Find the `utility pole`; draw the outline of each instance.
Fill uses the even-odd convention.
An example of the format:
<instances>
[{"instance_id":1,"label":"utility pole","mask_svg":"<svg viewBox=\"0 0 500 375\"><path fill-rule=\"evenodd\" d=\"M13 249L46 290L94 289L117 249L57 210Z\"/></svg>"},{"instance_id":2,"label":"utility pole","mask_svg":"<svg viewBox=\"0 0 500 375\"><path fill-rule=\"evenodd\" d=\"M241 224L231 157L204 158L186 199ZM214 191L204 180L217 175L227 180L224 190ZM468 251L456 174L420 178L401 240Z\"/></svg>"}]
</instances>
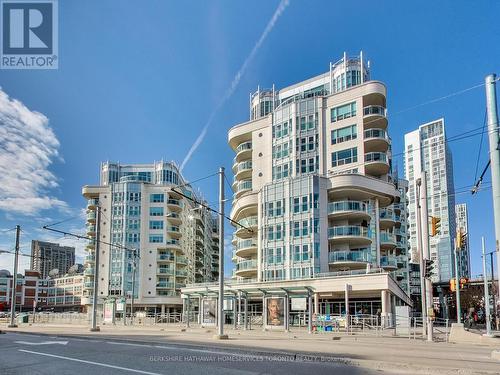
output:
<instances>
[{"instance_id":1,"label":"utility pole","mask_svg":"<svg viewBox=\"0 0 500 375\"><path fill-rule=\"evenodd\" d=\"M12 281L13 283L11 293L11 305L10 324L7 326L10 328L16 328L17 326L15 323L15 319L16 297L17 282L18 264L19 248L20 230L20 226L16 225L15 253L14 258L14 268Z\"/></svg>"},{"instance_id":2,"label":"utility pole","mask_svg":"<svg viewBox=\"0 0 500 375\"><path fill-rule=\"evenodd\" d=\"M425 269L425 264L422 245L422 231L421 208L421 196L420 191L422 181L420 177L416 182L416 191L417 199L416 203L417 207L417 229L418 233L417 240L417 247L419 255L420 280L421 292L422 330L422 334L425 335L427 330L426 325L427 325L426 316L426 299L425 286L426 286L424 277Z\"/></svg>"},{"instance_id":3,"label":"utility pole","mask_svg":"<svg viewBox=\"0 0 500 375\"><path fill-rule=\"evenodd\" d=\"M426 261L431 259L430 253L429 234L429 221L428 212L427 189L427 176L426 171L423 171L421 178L421 197L423 204L423 211L421 208L422 237L423 243L424 271L425 291L426 305L427 309L426 313L427 321L427 341L433 341L433 318L434 314L433 307L433 293L431 276L425 277L426 267Z\"/></svg>"},{"instance_id":4,"label":"utility pole","mask_svg":"<svg viewBox=\"0 0 500 375\"><path fill-rule=\"evenodd\" d=\"M484 292L485 307L486 323L486 336L492 337L491 330L490 307L489 300L488 279L487 277L486 264L485 241L483 236L482 238L482 260L483 270Z\"/></svg>"},{"instance_id":5,"label":"utility pole","mask_svg":"<svg viewBox=\"0 0 500 375\"><path fill-rule=\"evenodd\" d=\"M224 304L224 220L225 216L224 211L225 198L224 189L224 178L225 174L224 167L220 167L219 172L219 287L218 310L218 333L215 338L220 339L227 339L228 335L224 335L223 327L224 329L224 312L223 308Z\"/></svg>"},{"instance_id":6,"label":"utility pole","mask_svg":"<svg viewBox=\"0 0 500 375\"><path fill-rule=\"evenodd\" d=\"M496 93L496 74L491 74L485 77L486 100L489 144L489 154L491 166L492 191L493 197L494 216L495 228L495 249L497 253L497 275L500 275L500 253L499 249L500 233L500 155L499 142L498 119ZM497 290L497 302L500 302L500 281Z\"/></svg>"},{"instance_id":7,"label":"utility pole","mask_svg":"<svg viewBox=\"0 0 500 375\"><path fill-rule=\"evenodd\" d=\"M101 214L99 202L96 207L96 225L95 248L95 254L94 283L93 290L92 311L92 315L91 326L90 331L95 332L100 331L100 329L97 325L97 316L98 294L98 287L99 273L100 259L99 261L100 253L100 218Z\"/></svg>"},{"instance_id":8,"label":"utility pole","mask_svg":"<svg viewBox=\"0 0 500 375\"><path fill-rule=\"evenodd\" d=\"M131 306L131 325L133 325L134 317L134 301L135 289L136 269L136 249L134 249L133 252L133 274L132 278L133 278L132 283L132 287Z\"/></svg>"}]
</instances>

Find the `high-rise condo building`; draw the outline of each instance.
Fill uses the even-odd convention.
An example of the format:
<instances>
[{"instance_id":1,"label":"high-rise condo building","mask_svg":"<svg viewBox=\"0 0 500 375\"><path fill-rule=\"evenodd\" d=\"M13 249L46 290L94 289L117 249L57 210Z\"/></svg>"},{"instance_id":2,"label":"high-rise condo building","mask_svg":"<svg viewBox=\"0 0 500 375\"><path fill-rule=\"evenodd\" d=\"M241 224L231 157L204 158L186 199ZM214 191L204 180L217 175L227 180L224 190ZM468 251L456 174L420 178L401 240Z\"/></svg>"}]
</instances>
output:
<instances>
[{"instance_id":1,"label":"high-rise condo building","mask_svg":"<svg viewBox=\"0 0 500 375\"><path fill-rule=\"evenodd\" d=\"M346 313L345 296L347 286L355 295L349 304L349 311L375 314L379 309L386 317L395 305L408 303L408 240L406 209L407 181L398 181L392 174L391 141L387 131L386 102L386 88L382 82L370 80L368 67L361 57L349 57L345 55L340 61L331 64L328 72L281 89L259 89L250 96L250 119L229 129L228 141L235 154L232 168L234 173L231 218L236 223L233 241L233 259L235 266L232 280L226 287L236 293L246 292L254 311L262 311L264 300L270 295L283 295L286 302L291 290L314 293L314 310L318 313ZM199 287L191 286L185 289L185 296L198 291ZM377 276L384 280L380 285L374 280Z\"/></svg>"},{"instance_id":2,"label":"high-rise condo building","mask_svg":"<svg viewBox=\"0 0 500 375\"><path fill-rule=\"evenodd\" d=\"M429 220L433 217L440 218L440 230L438 234L430 238L430 257L434 262L437 271L432 278L433 282L448 282L454 275L454 249L453 245L455 233L455 207L453 173L452 157L446 141L444 119L442 118L422 125L416 130L405 135L405 177L409 182L409 193L410 231L412 260L417 261L417 240L418 232L416 216L416 182L421 176L424 170L427 175L427 203Z\"/></svg>"},{"instance_id":3,"label":"high-rise condo building","mask_svg":"<svg viewBox=\"0 0 500 375\"><path fill-rule=\"evenodd\" d=\"M181 308L180 288L188 283L211 282L218 276L218 230L214 216L201 205L196 205L189 197L201 202L201 198L184 179L174 163L161 161L150 164L123 164L106 162L101 165L100 186L83 186L82 194L88 200L87 223L87 235L96 238L96 210L100 208L100 264L95 264L96 240L90 240L87 246L83 304L89 304L93 286L94 269L99 266L99 297L110 298L130 298L134 289L135 307L152 312L178 312ZM133 277L134 262L136 266L135 281Z\"/></svg>"},{"instance_id":4,"label":"high-rise condo building","mask_svg":"<svg viewBox=\"0 0 500 375\"><path fill-rule=\"evenodd\" d=\"M58 270L58 275L64 275L75 263L75 247L61 246L59 244L45 241L32 240L31 249L31 261L30 270L38 272L43 280L44 279L48 278L50 271L54 270Z\"/></svg>"},{"instance_id":5,"label":"high-rise condo building","mask_svg":"<svg viewBox=\"0 0 500 375\"><path fill-rule=\"evenodd\" d=\"M462 277L470 278L471 274L470 255L469 238L468 234L465 238L465 243L463 249L459 253L458 264L459 276ZM464 203L455 205L456 225L457 231L461 229L463 233L468 233L468 220L467 205Z\"/></svg>"}]
</instances>

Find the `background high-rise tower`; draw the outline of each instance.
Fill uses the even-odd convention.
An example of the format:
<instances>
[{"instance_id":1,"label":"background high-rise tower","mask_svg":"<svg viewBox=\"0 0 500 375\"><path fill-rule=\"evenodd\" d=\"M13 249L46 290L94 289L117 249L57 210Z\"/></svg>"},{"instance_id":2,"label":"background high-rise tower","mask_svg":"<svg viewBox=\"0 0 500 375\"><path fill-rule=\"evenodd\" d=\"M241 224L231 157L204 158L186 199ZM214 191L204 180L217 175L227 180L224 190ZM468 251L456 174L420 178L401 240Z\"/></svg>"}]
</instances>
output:
<instances>
[{"instance_id":1,"label":"background high-rise tower","mask_svg":"<svg viewBox=\"0 0 500 375\"><path fill-rule=\"evenodd\" d=\"M421 125L418 129L405 135L405 177L409 182L410 241L413 261L418 262L417 253L417 236L419 235L416 224L416 180L421 177L423 171L427 171L427 183L428 213L429 217L436 217L440 219L440 233L430 239L430 255L436 266L437 271L432 278L433 282L448 282L454 275L454 248L455 226L455 207L453 173L452 157L446 141L444 118Z\"/></svg>"}]
</instances>

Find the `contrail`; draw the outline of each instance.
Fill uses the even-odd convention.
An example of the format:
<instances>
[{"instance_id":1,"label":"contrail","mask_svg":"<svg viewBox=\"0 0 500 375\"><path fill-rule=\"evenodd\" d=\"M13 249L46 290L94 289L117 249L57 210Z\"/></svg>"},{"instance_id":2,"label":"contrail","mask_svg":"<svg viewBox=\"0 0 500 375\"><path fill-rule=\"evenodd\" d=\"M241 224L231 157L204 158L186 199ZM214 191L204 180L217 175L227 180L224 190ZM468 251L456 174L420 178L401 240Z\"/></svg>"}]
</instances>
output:
<instances>
[{"instance_id":1,"label":"contrail","mask_svg":"<svg viewBox=\"0 0 500 375\"><path fill-rule=\"evenodd\" d=\"M289 4L289 0L282 0L271 18L262 34L246 59L234 77L229 88L226 91L224 95L214 108L202 130L197 138L189 150L180 167L181 172L192 156L192 155L203 141L212 122L215 116L228 99L232 96L248 66L273 28L278 19Z\"/></svg>"}]
</instances>

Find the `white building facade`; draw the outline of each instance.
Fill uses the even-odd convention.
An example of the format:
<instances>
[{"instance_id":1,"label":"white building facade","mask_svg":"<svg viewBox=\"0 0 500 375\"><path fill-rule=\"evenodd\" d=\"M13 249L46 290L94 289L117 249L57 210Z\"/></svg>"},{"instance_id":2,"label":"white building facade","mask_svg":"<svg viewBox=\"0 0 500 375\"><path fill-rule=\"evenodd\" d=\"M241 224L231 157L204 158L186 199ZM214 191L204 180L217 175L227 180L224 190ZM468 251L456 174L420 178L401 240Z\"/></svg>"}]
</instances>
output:
<instances>
[{"instance_id":1,"label":"white building facade","mask_svg":"<svg viewBox=\"0 0 500 375\"><path fill-rule=\"evenodd\" d=\"M190 198L202 201L185 181L174 163L161 161L150 164L124 164L106 162L101 165L101 182L99 186L84 186L82 194L88 200L87 235L96 238L96 207L101 209L100 238L100 265L95 265L96 240L90 240L87 246L88 254L85 259L83 304L90 304L93 286L94 267L99 266L99 295L100 299L127 298L130 303L133 289L136 309L152 312L175 312L181 309L180 289L188 283L209 282L215 280L218 275L218 238L216 221L211 213L201 206L196 205ZM134 263L136 268L134 279Z\"/></svg>"},{"instance_id":2,"label":"white building facade","mask_svg":"<svg viewBox=\"0 0 500 375\"><path fill-rule=\"evenodd\" d=\"M234 196L231 217L237 223L233 240L234 281L266 283L321 277L334 272L370 272L375 269L389 274L408 294L408 256L406 198L401 200L401 188L406 195L407 185L394 179L392 173L391 145L386 114L386 89L383 83L371 80L368 68L361 56L351 58L344 54L343 59L331 65L328 72L282 89L259 90L250 96L250 121L235 126L229 130L228 141L235 154L233 167L234 177L233 184ZM320 311L342 310L342 302L334 301L331 295L316 295ZM381 304L377 302L369 309L373 314Z\"/></svg>"},{"instance_id":3,"label":"white building facade","mask_svg":"<svg viewBox=\"0 0 500 375\"><path fill-rule=\"evenodd\" d=\"M427 200L429 222L433 216L440 219L440 232L430 239L430 256L433 261L437 270L432 279L433 282L448 282L454 275L454 249L455 225L455 207L452 157L446 141L445 126L444 119L443 118L421 125L418 129L405 135L405 177L409 182L409 195L410 231L412 260L418 262L417 240L418 232L416 216L416 182L425 170L427 174Z\"/></svg>"}]
</instances>

